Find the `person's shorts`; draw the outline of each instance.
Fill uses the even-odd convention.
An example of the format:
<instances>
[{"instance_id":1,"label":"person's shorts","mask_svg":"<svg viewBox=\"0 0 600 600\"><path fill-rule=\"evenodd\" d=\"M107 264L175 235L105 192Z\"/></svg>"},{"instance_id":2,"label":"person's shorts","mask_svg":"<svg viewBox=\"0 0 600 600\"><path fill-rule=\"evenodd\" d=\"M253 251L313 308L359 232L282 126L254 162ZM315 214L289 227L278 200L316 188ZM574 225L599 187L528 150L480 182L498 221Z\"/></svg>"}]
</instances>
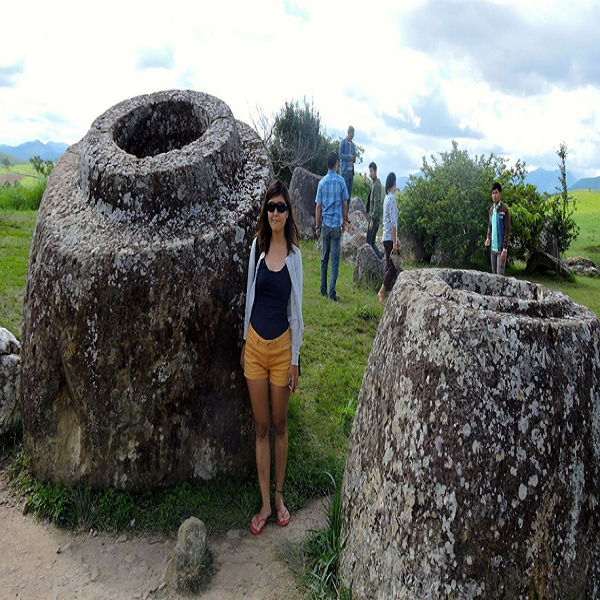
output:
<instances>
[{"instance_id":1,"label":"person's shorts","mask_svg":"<svg viewBox=\"0 0 600 600\"><path fill-rule=\"evenodd\" d=\"M272 340L265 340L258 335L250 324L246 338L244 362L244 374L247 379L254 380L268 379L272 384L282 387L288 386L288 377L292 354L291 345L291 333L289 328L280 336Z\"/></svg>"}]
</instances>

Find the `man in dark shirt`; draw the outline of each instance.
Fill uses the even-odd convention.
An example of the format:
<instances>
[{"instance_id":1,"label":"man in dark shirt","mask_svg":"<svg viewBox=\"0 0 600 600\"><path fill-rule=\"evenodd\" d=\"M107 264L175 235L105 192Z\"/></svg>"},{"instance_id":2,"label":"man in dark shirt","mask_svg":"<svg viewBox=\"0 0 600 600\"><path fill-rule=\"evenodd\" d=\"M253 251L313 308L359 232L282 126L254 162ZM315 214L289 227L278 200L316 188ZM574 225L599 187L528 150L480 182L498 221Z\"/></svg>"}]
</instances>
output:
<instances>
[{"instance_id":1,"label":"man in dark shirt","mask_svg":"<svg viewBox=\"0 0 600 600\"><path fill-rule=\"evenodd\" d=\"M371 181L368 180L365 173L364 180L370 187L366 208L369 221L368 229L366 237L366 243L371 245L378 258L381 260L383 255L376 244L376 236L380 225L382 210L382 188L381 183L377 176L377 163L371 162L369 166L369 174Z\"/></svg>"},{"instance_id":2,"label":"man in dark shirt","mask_svg":"<svg viewBox=\"0 0 600 600\"><path fill-rule=\"evenodd\" d=\"M349 199L351 199L354 175L354 167L356 156L356 152L355 145L352 140L354 136L354 126L349 126L346 137L340 143L339 148L340 170L347 187Z\"/></svg>"}]
</instances>

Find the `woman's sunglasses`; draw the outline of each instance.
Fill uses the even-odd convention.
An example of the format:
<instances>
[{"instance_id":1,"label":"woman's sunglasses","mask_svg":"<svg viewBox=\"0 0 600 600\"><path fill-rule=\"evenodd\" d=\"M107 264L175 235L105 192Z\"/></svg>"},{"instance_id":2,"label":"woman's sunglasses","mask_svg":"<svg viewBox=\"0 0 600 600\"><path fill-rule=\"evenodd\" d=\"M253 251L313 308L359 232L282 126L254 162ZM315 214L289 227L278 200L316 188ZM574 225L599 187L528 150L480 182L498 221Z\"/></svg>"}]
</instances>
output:
<instances>
[{"instance_id":1,"label":"woman's sunglasses","mask_svg":"<svg viewBox=\"0 0 600 600\"><path fill-rule=\"evenodd\" d=\"M270 202L267 203L267 208L268 212L272 213L276 210L280 213L285 213L288 209L287 203L281 202L276 203Z\"/></svg>"}]
</instances>

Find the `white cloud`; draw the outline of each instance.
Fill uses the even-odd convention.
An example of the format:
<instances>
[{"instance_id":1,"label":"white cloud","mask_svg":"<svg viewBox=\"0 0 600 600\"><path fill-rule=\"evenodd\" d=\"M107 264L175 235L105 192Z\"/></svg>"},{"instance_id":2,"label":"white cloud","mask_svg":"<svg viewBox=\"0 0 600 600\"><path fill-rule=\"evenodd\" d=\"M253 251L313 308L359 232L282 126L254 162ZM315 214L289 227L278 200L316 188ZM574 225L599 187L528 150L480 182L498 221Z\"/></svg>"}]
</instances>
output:
<instances>
[{"instance_id":1,"label":"white cloud","mask_svg":"<svg viewBox=\"0 0 600 600\"><path fill-rule=\"evenodd\" d=\"M365 162L377 161L383 178L392 169L399 176L420 169L422 156L449 150L452 138L470 152L500 154L514 160L524 159L530 167L555 168L555 150L563 140L569 147L568 168L583 176L600 175L599 145L600 59L594 24L600 20L600 10L594 1L570 0L568 12L560 0L414 0L408 1L384 0L368 5L354 0L341 5L317 0L259 0L247 4L229 0L198 4L174 0L167 3L110 0L94 5L58 0L50 8L39 0L28 2L27 37L20 28L6 28L0 41L0 143L16 144L32 139L75 142L83 136L94 119L116 103L139 94L180 87L204 91L225 100L236 117L249 123L258 105L266 115L274 113L288 100L312 101L331 137L342 137L350 123L356 128L356 141L365 148ZM7 23L22 18L14 2L3 9Z\"/></svg>"}]
</instances>

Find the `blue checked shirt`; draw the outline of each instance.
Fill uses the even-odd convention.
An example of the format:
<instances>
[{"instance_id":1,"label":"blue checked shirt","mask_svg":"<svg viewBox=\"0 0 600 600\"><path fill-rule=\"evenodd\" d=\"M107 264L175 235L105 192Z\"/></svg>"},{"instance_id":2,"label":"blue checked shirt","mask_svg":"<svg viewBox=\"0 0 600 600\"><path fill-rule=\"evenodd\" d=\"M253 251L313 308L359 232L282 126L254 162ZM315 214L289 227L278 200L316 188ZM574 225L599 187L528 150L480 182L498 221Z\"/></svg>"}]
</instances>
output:
<instances>
[{"instance_id":1,"label":"blue checked shirt","mask_svg":"<svg viewBox=\"0 0 600 600\"><path fill-rule=\"evenodd\" d=\"M324 224L331 228L341 227L343 216L343 202L348 201L349 196L347 188L343 178L334 171L330 170L319 182L316 197L316 203L322 206L322 219Z\"/></svg>"}]
</instances>

